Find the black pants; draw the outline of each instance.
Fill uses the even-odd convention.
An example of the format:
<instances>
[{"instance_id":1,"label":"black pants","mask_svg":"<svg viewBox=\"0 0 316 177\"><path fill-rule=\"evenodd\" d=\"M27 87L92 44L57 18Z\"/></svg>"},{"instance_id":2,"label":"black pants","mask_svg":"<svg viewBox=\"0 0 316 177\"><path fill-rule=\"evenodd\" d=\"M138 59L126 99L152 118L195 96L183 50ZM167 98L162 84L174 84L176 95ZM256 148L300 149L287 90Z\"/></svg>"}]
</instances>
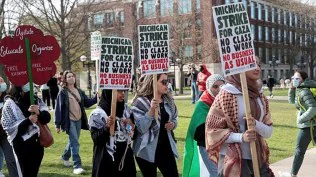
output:
<instances>
[{"instance_id":1,"label":"black pants","mask_svg":"<svg viewBox=\"0 0 316 177\"><path fill-rule=\"evenodd\" d=\"M37 177L38 173L44 153L44 149L40 144L38 136L38 134L35 134L29 139L23 142L21 140L17 143L13 142L13 144L14 150L18 158L17 163L19 163L20 167L23 177Z\"/></svg>"},{"instance_id":2,"label":"black pants","mask_svg":"<svg viewBox=\"0 0 316 177\"><path fill-rule=\"evenodd\" d=\"M49 89L45 89L47 90L42 90L42 98L44 103L46 103L46 104L49 108L50 104L50 96Z\"/></svg>"},{"instance_id":3,"label":"black pants","mask_svg":"<svg viewBox=\"0 0 316 177\"><path fill-rule=\"evenodd\" d=\"M170 152L160 153L157 150L156 155L155 162L153 163L138 157L136 157L136 160L140 169L142 173L143 177L157 177L157 167L158 167L164 177L179 177L177 167L174 155L173 156L172 150L170 154Z\"/></svg>"}]
</instances>

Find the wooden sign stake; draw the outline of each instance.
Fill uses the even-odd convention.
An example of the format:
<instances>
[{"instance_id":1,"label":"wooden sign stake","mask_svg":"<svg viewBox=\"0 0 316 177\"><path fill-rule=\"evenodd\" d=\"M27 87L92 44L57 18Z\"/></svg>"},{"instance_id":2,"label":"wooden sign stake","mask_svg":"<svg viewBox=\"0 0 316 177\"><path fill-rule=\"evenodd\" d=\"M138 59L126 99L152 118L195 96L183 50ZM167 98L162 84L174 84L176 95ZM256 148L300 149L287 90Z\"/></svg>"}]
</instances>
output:
<instances>
[{"instance_id":1,"label":"wooden sign stake","mask_svg":"<svg viewBox=\"0 0 316 177\"><path fill-rule=\"evenodd\" d=\"M157 74L154 74L153 77L153 84L154 98L155 100L159 99L156 97L158 96L157 87ZM154 116L157 121L158 117L158 109L159 108L155 109L155 113Z\"/></svg>"},{"instance_id":2,"label":"wooden sign stake","mask_svg":"<svg viewBox=\"0 0 316 177\"><path fill-rule=\"evenodd\" d=\"M251 116L251 111L249 101L248 89L247 84L246 76L245 72L241 73L240 74L241 85L242 89L244 102L246 115L247 125L249 130L253 130L256 128L252 125L249 125L248 118L252 117ZM253 165L254 175L256 177L260 177L258 161L256 147L255 141L251 141L250 144L251 153Z\"/></svg>"},{"instance_id":3,"label":"wooden sign stake","mask_svg":"<svg viewBox=\"0 0 316 177\"><path fill-rule=\"evenodd\" d=\"M110 135L113 136L114 134L115 129L116 115L117 98L117 90L115 89L112 90L112 94L111 109L111 117L114 118L114 123L111 125L110 130Z\"/></svg>"}]
</instances>

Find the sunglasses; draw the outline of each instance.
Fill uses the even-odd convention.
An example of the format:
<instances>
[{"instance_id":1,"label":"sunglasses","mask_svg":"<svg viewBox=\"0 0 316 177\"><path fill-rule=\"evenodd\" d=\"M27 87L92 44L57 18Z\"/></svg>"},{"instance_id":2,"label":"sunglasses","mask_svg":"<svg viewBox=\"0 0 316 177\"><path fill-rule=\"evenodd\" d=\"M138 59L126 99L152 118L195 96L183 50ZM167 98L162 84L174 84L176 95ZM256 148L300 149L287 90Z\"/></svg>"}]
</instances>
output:
<instances>
[{"instance_id":1,"label":"sunglasses","mask_svg":"<svg viewBox=\"0 0 316 177\"><path fill-rule=\"evenodd\" d=\"M168 80L165 79L161 81L162 84L166 86L168 84Z\"/></svg>"}]
</instances>

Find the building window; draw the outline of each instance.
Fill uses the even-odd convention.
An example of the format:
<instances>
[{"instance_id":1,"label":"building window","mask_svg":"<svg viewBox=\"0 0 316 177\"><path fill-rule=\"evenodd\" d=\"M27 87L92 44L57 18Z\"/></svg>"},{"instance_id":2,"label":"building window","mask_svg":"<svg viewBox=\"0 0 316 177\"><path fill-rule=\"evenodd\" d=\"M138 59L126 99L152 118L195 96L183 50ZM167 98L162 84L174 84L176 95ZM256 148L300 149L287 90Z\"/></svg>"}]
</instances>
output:
<instances>
[{"instance_id":1,"label":"building window","mask_svg":"<svg viewBox=\"0 0 316 177\"><path fill-rule=\"evenodd\" d=\"M288 40L287 37L287 30L285 28L284 33L284 43L286 44Z\"/></svg>"},{"instance_id":2,"label":"building window","mask_svg":"<svg viewBox=\"0 0 316 177\"><path fill-rule=\"evenodd\" d=\"M290 31L289 34L289 43L292 44L293 38L292 31Z\"/></svg>"},{"instance_id":3,"label":"building window","mask_svg":"<svg viewBox=\"0 0 316 177\"><path fill-rule=\"evenodd\" d=\"M192 11L191 0L178 0L178 11L180 15L183 14L190 14Z\"/></svg>"},{"instance_id":4,"label":"building window","mask_svg":"<svg viewBox=\"0 0 316 177\"><path fill-rule=\"evenodd\" d=\"M197 45L196 50L197 56L196 60L197 58L197 62L202 62L202 54L201 53L202 49L202 45Z\"/></svg>"},{"instance_id":5,"label":"building window","mask_svg":"<svg viewBox=\"0 0 316 177\"><path fill-rule=\"evenodd\" d=\"M269 27L265 27L265 40L266 42L270 42L270 36L269 38L270 34Z\"/></svg>"},{"instance_id":6,"label":"building window","mask_svg":"<svg viewBox=\"0 0 316 177\"><path fill-rule=\"evenodd\" d=\"M257 35L257 31L256 30L257 26L253 24L251 24L252 35L254 40L257 41L258 40Z\"/></svg>"},{"instance_id":7,"label":"building window","mask_svg":"<svg viewBox=\"0 0 316 177\"><path fill-rule=\"evenodd\" d=\"M256 6L255 2L251 2L251 17L252 19L256 19L255 13L256 14L255 12Z\"/></svg>"},{"instance_id":8,"label":"building window","mask_svg":"<svg viewBox=\"0 0 316 177\"><path fill-rule=\"evenodd\" d=\"M258 57L262 60L263 58L263 49L264 48L260 47L258 49ZM261 62L265 63L265 61L263 61Z\"/></svg>"},{"instance_id":9,"label":"building window","mask_svg":"<svg viewBox=\"0 0 316 177\"><path fill-rule=\"evenodd\" d=\"M279 42L283 42L282 41L281 29L278 29L278 36Z\"/></svg>"},{"instance_id":10,"label":"building window","mask_svg":"<svg viewBox=\"0 0 316 177\"><path fill-rule=\"evenodd\" d=\"M263 38L262 26L258 26L258 36L260 42L261 40L262 42Z\"/></svg>"},{"instance_id":11,"label":"building window","mask_svg":"<svg viewBox=\"0 0 316 177\"><path fill-rule=\"evenodd\" d=\"M273 28L271 29L272 37L272 42L275 43L276 41L276 33L275 28Z\"/></svg>"},{"instance_id":12,"label":"building window","mask_svg":"<svg viewBox=\"0 0 316 177\"><path fill-rule=\"evenodd\" d=\"M269 61L271 57L270 54L271 54L270 51L272 49L269 48L264 49L266 50L266 59L265 60L267 64L268 62Z\"/></svg>"},{"instance_id":13,"label":"building window","mask_svg":"<svg viewBox=\"0 0 316 177\"><path fill-rule=\"evenodd\" d=\"M201 19L197 19L196 22L196 27L195 25L196 29L196 35L197 37L201 37L202 33L201 31L202 27L202 23Z\"/></svg>"},{"instance_id":14,"label":"building window","mask_svg":"<svg viewBox=\"0 0 316 177\"><path fill-rule=\"evenodd\" d=\"M114 25L115 13L113 12L109 12L105 14L106 20L106 27L113 27Z\"/></svg>"},{"instance_id":15,"label":"building window","mask_svg":"<svg viewBox=\"0 0 316 177\"><path fill-rule=\"evenodd\" d=\"M287 13L288 12L284 11L284 25L287 25Z\"/></svg>"},{"instance_id":16,"label":"building window","mask_svg":"<svg viewBox=\"0 0 316 177\"><path fill-rule=\"evenodd\" d=\"M169 24L168 27L169 25L169 38L172 39L173 39L173 26Z\"/></svg>"},{"instance_id":17,"label":"building window","mask_svg":"<svg viewBox=\"0 0 316 177\"><path fill-rule=\"evenodd\" d=\"M293 15L290 11L289 13L289 26L292 27L293 25Z\"/></svg>"},{"instance_id":18,"label":"building window","mask_svg":"<svg viewBox=\"0 0 316 177\"><path fill-rule=\"evenodd\" d=\"M262 20L262 4L258 3L258 20Z\"/></svg>"},{"instance_id":19,"label":"building window","mask_svg":"<svg viewBox=\"0 0 316 177\"><path fill-rule=\"evenodd\" d=\"M188 62L192 62L193 60L193 46L185 46L184 49L184 53L185 61Z\"/></svg>"},{"instance_id":20,"label":"building window","mask_svg":"<svg viewBox=\"0 0 316 177\"><path fill-rule=\"evenodd\" d=\"M184 33L184 38L191 38L192 36L192 29L191 31L192 27L191 22L187 21L182 24L184 26L182 26Z\"/></svg>"},{"instance_id":21,"label":"building window","mask_svg":"<svg viewBox=\"0 0 316 177\"><path fill-rule=\"evenodd\" d=\"M173 15L173 0L160 0L160 6L161 16L169 16Z\"/></svg>"},{"instance_id":22,"label":"building window","mask_svg":"<svg viewBox=\"0 0 316 177\"><path fill-rule=\"evenodd\" d=\"M201 7L200 0L196 0L196 12L199 13L201 9Z\"/></svg>"},{"instance_id":23,"label":"building window","mask_svg":"<svg viewBox=\"0 0 316 177\"><path fill-rule=\"evenodd\" d=\"M295 27L297 27L298 21L297 15L295 13Z\"/></svg>"},{"instance_id":24,"label":"building window","mask_svg":"<svg viewBox=\"0 0 316 177\"><path fill-rule=\"evenodd\" d=\"M265 21L269 21L269 6L267 5L265 5Z\"/></svg>"},{"instance_id":25,"label":"building window","mask_svg":"<svg viewBox=\"0 0 316 177\"><path fill-rule=\"evenodd\" d=\"M247 1L249 0L243 0L244 7L247 8L248 2Z\"/></svg>"},{"instance_id":26,"label":"building window","mask_svg":"<svg viewBox=\"0 0 316 177\"><path fill-rule=\"evenodd\" d=\"M121 11L120 14L120 23L123 27L124 25L124 19L125 21L124 11Z\"/></svg>"},{"instance_id":27,"label":"building window","mask_svg":"<svg viewBox=\"0 0 316 177\"><path fill-rule=\"evenodd\" d=\"M225 4L230 4L232 2L229 0L225 0Z\"/></svg>"},{"instance_id":28,"label":"building window","mask_svg":"<svg viewBox=\"0 0 316 177\"><path fill-rule=\"evenodd\" d=\"M274 23L275 23L276 13L275 12L275 8L271 8L271 22Z\"/></svg>"},{"instance_id":29,"label":"building window","mask_svg":"<svg viewBox=\"0 0 316 177\"><path fill-rule=\"evenodd\" d=\"M279 8L278 10L278 18L277 23L280 24L281 24L281 20L282 12Z\"/></svg>"},{"instance_id":30,"label":"building window","mask_svg":"<svg viewBox=\"0 0 316 177\"><path fill-rule=\"evenodd\" d=\"M156 16L156 11L155 2L156 4L155 0L146 0L148 1L143 1L143 5L144 15L145 18L155 18Z\"/></svg>"},{"instance_id":31,"label":"building window","mask_svg":"<svg viewBox=\"0 0 316 177\"><path fill-rule=\"evenodd\" d=\"M97 28L101 28L103 23L104 17L104 15L102 14L95 14L94 17L94 21L93 19L94 25L94 27Z\"/></svg>"},{"instance_id":32,"label":"building window","mask_svg":"<svg viewBox=\"0 0 316 177\"><path fill-rule=\"evenodd\" d=\"M91 25L92 21L92 17L90 15L87 19L87 29L88 31L92 30Z\"/></svg>"}]
</instances>

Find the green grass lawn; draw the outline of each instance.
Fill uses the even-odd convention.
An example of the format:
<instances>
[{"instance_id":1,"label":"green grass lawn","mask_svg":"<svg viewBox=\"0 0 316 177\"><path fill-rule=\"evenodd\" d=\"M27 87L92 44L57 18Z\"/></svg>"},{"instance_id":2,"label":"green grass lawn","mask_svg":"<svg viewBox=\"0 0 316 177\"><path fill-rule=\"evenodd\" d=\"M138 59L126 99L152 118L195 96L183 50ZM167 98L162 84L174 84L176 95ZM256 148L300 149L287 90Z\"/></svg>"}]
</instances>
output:
<instances>
[{"instance_id":1,"label":"green grass lawn","mask_svg":"<svg viewBox=\"0 0 316 177\"><path fill-rule=\"evenodd\" d=\"M271 153L270 158L271 163L272 163L293 155L297 131L296 124L295 110L294 105L291 105L286 102L276 101L270 101L270 108L272 113L274 124L274 129L273 136L268 141ZM39 177L60 177L77 176L72 174L72 168L63 167L60 158L67 141L67 137L65 133L57 134L53 127L53 120L50 124L55 140L55 142L52 147L45 149L45 155L40 170ZM189 100L175 100L179 110L179 126L175 131L176 137L178 141L177 145L180 157L178 161L178 168L180 173L182 173L183 153L184 143L187 130L194 107ZM81 131L80 144L80 152L83 168L88 171L83 175L80 175L86 177L91 176L92 160L92 141L90 137L90 133L87 131ZM8 175L6 168L4 171L6 176ZM87 111L89 115L90 109L88 109ZM139 171L137 176L141 176Z\"/></svg>"},{"instance_id":2,"label":"green grass lawn","mask_svg":"<svg viewBox=\"0 0 316 177\"><path fill-rule=\"evenodd\" d=\"M283 89L279 88L274 88L273 91L273 95L276 96L288 96L288 89L286 88ZM269 96L269 93L268 88L265 88L264 90L264 94L268 96Z\"/></svg>"}]
</instances>

